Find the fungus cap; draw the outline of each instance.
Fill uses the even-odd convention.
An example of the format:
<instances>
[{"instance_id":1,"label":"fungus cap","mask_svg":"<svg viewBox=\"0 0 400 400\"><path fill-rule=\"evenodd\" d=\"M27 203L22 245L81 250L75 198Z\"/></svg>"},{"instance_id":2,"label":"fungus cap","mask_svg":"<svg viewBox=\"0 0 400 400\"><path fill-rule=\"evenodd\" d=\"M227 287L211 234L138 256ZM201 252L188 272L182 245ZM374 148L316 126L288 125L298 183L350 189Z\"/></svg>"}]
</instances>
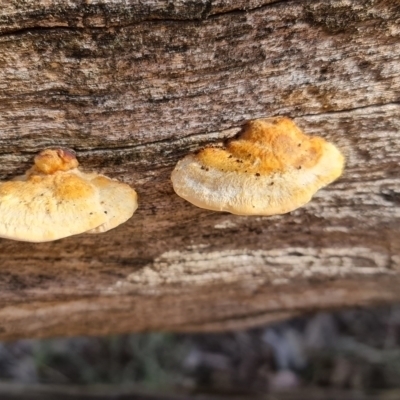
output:
<instances>
[{"instance_id":1,"label":"fungus cap","mask_svg":"<svg viewBox=\"0 0 400 400\"><path fill-rule=\"evenodd\" d=\"M199 207L217 211L225 211L240 215L270 215L287 213L306 204L318 190L338 178L342 173L344 166L344 157L336 147L322 138L306 136L290 119L284 117L250 120L236 139L228 140L224 147L211 146L189 155L177 163L172 173L171 178L175 192L183 198Z\"/></svg>"},{"instance_id":2,"label":"fungus cap","mask_svg":"<svg viewBox=\"0 0 400 400\"><path fill-rule=\"evenodd\" d=\"M105 231L114 227L128 219L137 208L136 192L127 185L110 179L101 175L83 173L77 168L79 164L74 154L67 150L61 149L46 149L36 156L34 166L27 171L25 175L17 177L11 181L0 183L0 237L16 240L32 242L42 242L55 240L99 228L99 231ZM114 208L105 200L103 194L107 185L121 194L118 200L125 205L114 204ZM119 213L118 217L114 216Z\"/></svg>"}]
</instances>

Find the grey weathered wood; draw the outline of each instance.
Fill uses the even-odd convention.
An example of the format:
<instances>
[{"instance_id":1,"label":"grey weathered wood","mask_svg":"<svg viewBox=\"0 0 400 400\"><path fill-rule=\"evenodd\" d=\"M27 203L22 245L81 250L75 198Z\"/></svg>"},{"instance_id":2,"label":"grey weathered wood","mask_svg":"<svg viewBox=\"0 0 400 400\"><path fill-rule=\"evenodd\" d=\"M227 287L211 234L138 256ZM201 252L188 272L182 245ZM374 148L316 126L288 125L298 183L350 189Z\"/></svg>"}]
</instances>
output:
<instances>
[{"instance_id":1,"label":"grey weathered wood","mask_svg":"<svg viewBox=\"0 0 400 400\"><path fill-rule=\"evenodd\" d=\"M397 1L200 1L139 1L36 1L10 2L0 7L0 179L5 179L24 172L36 152L51 145L76 149L83 170L97 170L131 184L141 196L137 214L123 226L102 235L81 235L50 243L35 244L0 240L0 338L73 334L93 334L152 329L193 330L244 327L313 310L399 300L400 235L400 61L400 10ZM243 217L197 209L174 194L168 177L176 162L190 151L237 134L245 120L275 115L290 115L308 133L322 135L337 144L348 158L344 177L316 195L309 205L286 215L271 217Z\"/></svg>"}]
</instances>

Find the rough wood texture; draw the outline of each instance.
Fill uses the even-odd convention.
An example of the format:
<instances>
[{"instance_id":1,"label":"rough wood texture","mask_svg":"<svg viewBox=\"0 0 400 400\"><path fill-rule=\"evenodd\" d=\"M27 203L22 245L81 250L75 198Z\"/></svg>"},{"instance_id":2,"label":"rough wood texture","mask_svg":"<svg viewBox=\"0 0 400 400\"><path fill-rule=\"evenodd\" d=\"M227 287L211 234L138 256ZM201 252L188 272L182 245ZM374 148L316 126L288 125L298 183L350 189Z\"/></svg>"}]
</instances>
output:
<instances>
[{"instance_id":1,"label":"rough wood texture","mask_svg":"<svg viewBox=\"0 0 400 400\"><path fill-rule=\"evenodd\" d=\"M65 146L76 150L83 169L99 171L131 184L140 195L139 210L127 224L102 235L82 235L50 243L34 244L0 240L0 338L106 333L154 329L193 330L244 327L313 310L399 300L400 236L400 7L397 0L315 1L211 1L201 0L91 1L11 1L0 8L0 179L5 179L23 172L36 152L48 146ZM322 135L337 144L348 158L344 177L321 192L305 207L286 215L271 217L243 217L197 209L174 194L168 177L176 162L189 151L236 134L245 120L276 115L290 115L308 133Z\"/></svg>"}]
</instances>

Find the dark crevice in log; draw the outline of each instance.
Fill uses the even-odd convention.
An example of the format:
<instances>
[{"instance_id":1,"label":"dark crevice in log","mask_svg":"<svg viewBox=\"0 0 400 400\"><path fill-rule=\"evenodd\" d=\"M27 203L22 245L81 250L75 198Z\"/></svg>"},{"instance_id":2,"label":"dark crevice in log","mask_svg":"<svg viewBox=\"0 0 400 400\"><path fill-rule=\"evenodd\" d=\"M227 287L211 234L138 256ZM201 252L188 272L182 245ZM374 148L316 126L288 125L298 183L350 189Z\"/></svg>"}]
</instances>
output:
<instances>
[{"instance_id":1,"label":"dark crevice in log","mask_svg":"<svg viewBox=\"0 0 400 400\"><path fill-rule=\"evenodd\" d=\"M79 14L73 9L56 9L50 8L42 12L22 13L16 16L2 15L0 9L0 24L2 23L6 25L0 28L0 36L17 35L23 35L39 31L64 30L75 30L80 31L101 29L122 28L136 25L145 22L171 22L184 23L201 21L226 15L232 15L252 12L282 3L289 3L294 0L270 0L260 4L252 5L245 2L241 5L224 5L228 8L224 11L213 11L214 4L214 0L206 0L202 2L200 0L197 5L199 6L195 13L191 14L184 12L180 15L173 16L168 14L168 10L153 10L148 11L150 15L147 16L138 10L136 14L132 14L132 19L136 17L136 20L125 22L119 21L116 23L104 23L104 25L98 26L89 25L83 26L76 26L72 21L70 26L66 26L61 16L68 14L70 19L84 19L90 17L101 17L105 14L109 13L111 15L118 12L122 15L125 12L131 13L130 9L126 8L122 5L116 5L115 9L111 8L107 9L107 5L103 6L92 6L88 5L78 8ZM16 19L30 18L34 21L44 17L40 22L44 23L56 14L64 23L47 26L34 25L15 29L6 26L13 24L13 17Z\"/></svg>"},{"instance_id":2,"label":"dark crevice in log","mask_svg":"<svg viewBox=\"0 0 400 400\"><path fill-rule=\"evenodd\" d=\"M220 12L213 12L211 7L211 13L208 14L207 19L218 18L222 16L229 15L241 15L244 13L248 13L257 12L257 11L276 6L280 4L289 4L294 2L297 0L273 0L257 6L248 7L244 6L240 7L234 7L226 11ZM213 2L213 0L210 1Z\"/></svg>"},{"instance_id":3,"label":"dark crevice in log","mask_svg":"<svg viewBox=\"0 0 400 400\"><path fill-rule=\"evenodd\" d=\"M144 22L165 23L169 22L186 24L189 22L199 22L223 16L240 15L257 12L269 8L278 6L282 4L286 5L295 4L296 0L274 0L263 2L259 5L249 5L245 3L238 6L233 5L229 5L227 11L213 11L214 4L214 0L207 0L198 3L199 7L195 13L191 15L185 12L175 17L168 15L168 10L153 10L156 15L151 15L152 11L146 16L138 10L136 14L132 14L132 18L138 19L124 23L120 21L116 23L110 23L99 26L88 25L84 26L77 26L72 24L66 27L65 23L57 25L45 26L36 25L14 29L5 27L0 28L0 36L15 35L23 35L33 33L39 31L66 30L84 31L97 30L105 30L115 28L124 28L138 25ZM304 1L304 20L313 24L318 23L337 33L343 30L345 26L339 28L332 26L339 21L326 15L337 9L338 11L342 10L349 22L354 23L362 22L366 18L373 18L373 15L362 17L355 17L350 11L353 9L351 5L337 6L330 4L319 4L323 9L322 11L314 7L313 1ZM74 18L101 17L108 13L112 14L118 11L122 14L125 12L131 13L130 8L124 9L122 4L120 11L117 4L116 9L98 6L89 6L81 6L82 15L77 14ZM54 17L54 13L62 15L70 12L73 16L75 9L57 9L57 13L51 8L41 14L35 13L30 14L32 19L43 17ZM5 16L0 14L0 23L3 21L9 25L13 23L13 16ZM397 21L398 16L394 15L384 20L388 21ZM359 0L354 6L361 5L366 1ZM16 16L21 18L30 16L28 11L28 16L22 14ZM366 5L372 5L369 1ZM362 12L358 9L356 12ZM42 22L46 22L45 18Z\"/></svg>"},{"instance_id":4,"label":"dark crevice in log","mask_svg":"<svg viewBox=\"0 0 400 400\"><path fill-rule=\"evenodd\" d=\"M43 26L32 26L32 27L17 29L13 31L9 31L2 34L0 30L0 37L14 37L16 38L22 36L27 36L37 34L37 33L42 34L46 34L54 32L58 32L62 31L69 32L81 32L88 31L89 28L78 27L56 26L47 27ZM102 27L98 28L94 27L89 30L103 30L108 28Z\"/></svg>"},{"instance_id":5,"label":"dark crevice in log","mask_svg":"<svg viewBox=\"0 0 400 400\"><path fill-rule=\"evenodd\" d=\"M307 114L296 115L296 118L300 118L314 116L319 115L323 116L327 116L335 114L339 114L349 112L366 109L374 107L383 107L393 105L397 106L400 105L400 99L399 101L389 102L387 102L372 104L365 105L352 108L347 108L335 110L319 113L305 113Z\"/></svg>"}]
</instances>

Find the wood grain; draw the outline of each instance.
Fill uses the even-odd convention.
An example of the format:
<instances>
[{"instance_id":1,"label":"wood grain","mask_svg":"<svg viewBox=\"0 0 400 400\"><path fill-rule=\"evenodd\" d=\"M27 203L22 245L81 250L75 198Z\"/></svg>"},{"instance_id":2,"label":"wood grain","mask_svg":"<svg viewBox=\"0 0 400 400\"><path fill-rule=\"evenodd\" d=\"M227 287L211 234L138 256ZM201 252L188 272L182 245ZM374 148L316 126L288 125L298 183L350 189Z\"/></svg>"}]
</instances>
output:
<instances>
[{"instance_id":1,"label":"wood grain","mask_svg":"<svg viewBox=\"0 0 400 400\"><path fill-rule=\"evenodd\" d=\"M47 147L61 146L75 149L83 169L99 171L131 184L139 194L139 209L128 223L102 235L82 235L40 245L0 240L0 338L109 333L154 329L183 330L225 329L244 327L319 309L399 301L400 235L400 23L400 8L396 0L318 1L189 1L173 2L149 0L140 2L104 1L70 2L29 0L9 3L0 10L0 179L6 179L24 172L36 152ZM317 194L308 205L289 214L272 217L243 217L197 209L174 194L169 177L178 159L208 143L219 142L238 133L245 120L282 114L292 117L306 133L321 135L338 145L346 156L346 169L342 178Z\"/></svg>"}]
</instances>

